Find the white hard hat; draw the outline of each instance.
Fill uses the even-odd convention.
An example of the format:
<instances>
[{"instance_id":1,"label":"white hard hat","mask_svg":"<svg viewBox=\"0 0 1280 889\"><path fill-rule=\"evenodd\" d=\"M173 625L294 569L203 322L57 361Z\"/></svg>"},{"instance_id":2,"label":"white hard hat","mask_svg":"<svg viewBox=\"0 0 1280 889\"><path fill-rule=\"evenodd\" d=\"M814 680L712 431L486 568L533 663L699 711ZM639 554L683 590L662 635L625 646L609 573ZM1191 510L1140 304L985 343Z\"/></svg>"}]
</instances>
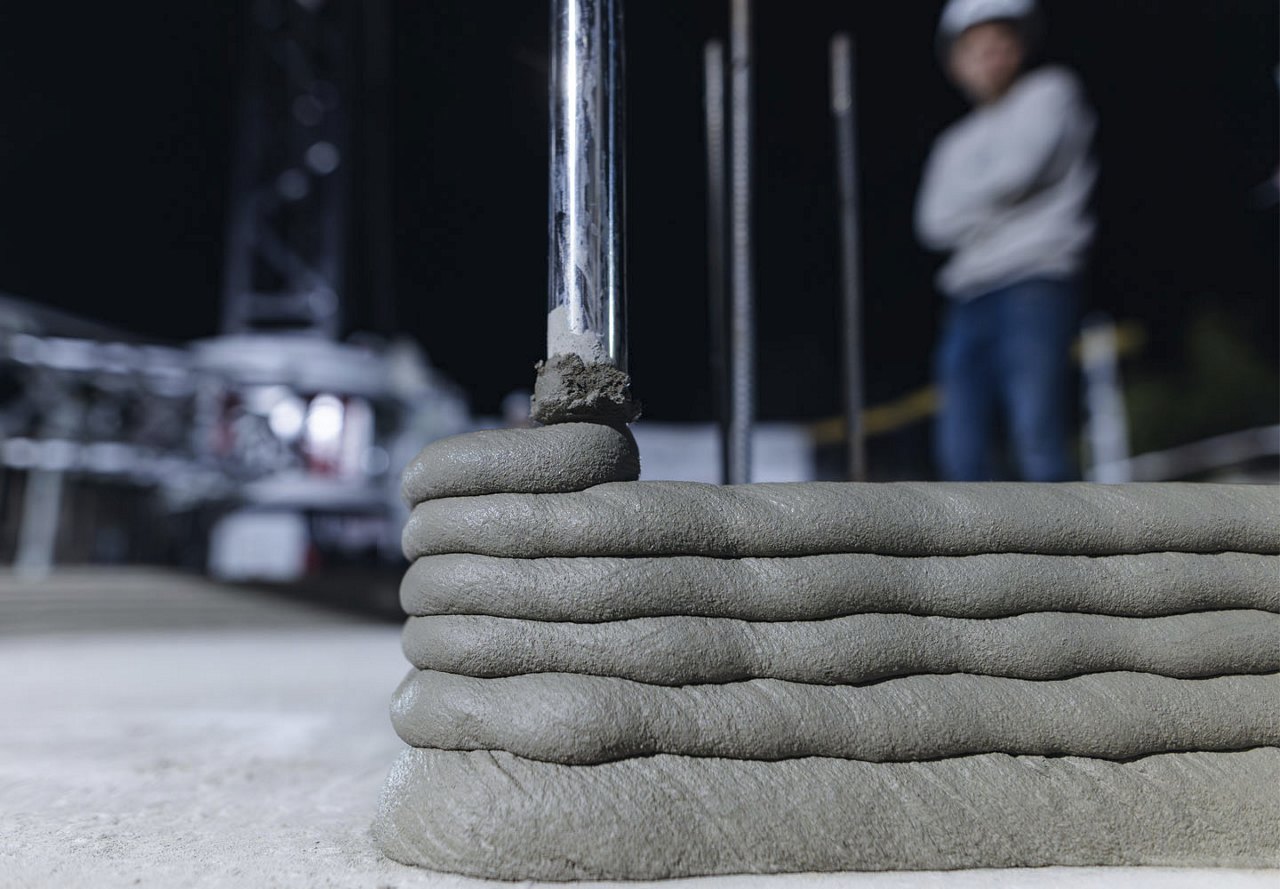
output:
<instances>
[{"instance_id":1,"label":"white hard hat","mask_svg":"<svg viewBox=\"0 0 1280 889\"><path fill-rule=\"evenodd\" d=\"M985 22L1012 22L1023 38L1023 42L1028 52L1036 52L1041 34L1041 20L1036 0L951 0L942 11L942 17L938 22L938 56L942 61L942 67L946 69L947 57L951 51L951 42L977 24Z\"/></svg>"},{"instance_id":2,"label":"white hard hat","mask_svg":"<svg viewBox=\"0 0 1280 889\"><path fill-rule=\"evenodd\" d=\"M1028 42L1033 42L1038 35L1038 8L1035 0L950 0L944 9L938 27L939 50L946 50L954 39L970 28L986 22L1001 20L1015 22Z\"/></svg>"}]
</instances>

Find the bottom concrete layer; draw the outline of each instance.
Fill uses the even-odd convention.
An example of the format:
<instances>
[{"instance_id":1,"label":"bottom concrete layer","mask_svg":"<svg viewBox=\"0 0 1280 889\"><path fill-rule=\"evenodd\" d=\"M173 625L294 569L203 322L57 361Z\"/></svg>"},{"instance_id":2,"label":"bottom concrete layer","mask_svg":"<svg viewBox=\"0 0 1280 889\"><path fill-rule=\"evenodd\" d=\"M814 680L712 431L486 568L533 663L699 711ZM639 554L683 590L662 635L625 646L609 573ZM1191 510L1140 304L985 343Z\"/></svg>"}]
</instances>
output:
<instances>
[{"instance_id":1,"label":"bottom concrete layer","mask_svg":"<svg viewBox=\"0 0 1280 889\"><path fill-rule=\"evenodd\" d=\"M433 869L499 879L648 879L715 874L816 871L1118 865L1275 867L1280 861L1276 840L1280 833L1280 748L1260 748L1244 752L1167 754L1121 763L1075 758L1012 757L994 754L917 763L875 764L823 758L761 762L662 755L595 766L567 766L531 761L503 753L409 749L394 764L374 827L375 840L391 858Z\"/></svg>"}]
</instances>

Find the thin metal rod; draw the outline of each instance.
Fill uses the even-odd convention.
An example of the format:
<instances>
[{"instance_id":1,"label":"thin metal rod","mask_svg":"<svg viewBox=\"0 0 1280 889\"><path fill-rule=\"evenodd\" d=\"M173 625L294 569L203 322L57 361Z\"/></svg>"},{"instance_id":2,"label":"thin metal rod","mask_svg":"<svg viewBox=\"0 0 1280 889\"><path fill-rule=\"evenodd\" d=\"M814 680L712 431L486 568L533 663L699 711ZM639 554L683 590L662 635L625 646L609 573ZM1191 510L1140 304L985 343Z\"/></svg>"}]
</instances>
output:
<instances>
[{"instance_id":1,"label":"thin metal rod","mask_svg":"<svg viewBox=\"0 0 1280 889\"><path fill-rule=\"evenodd\" d=\"M588 362L607 363L626 370L625 233L625 129L622 0L552 0L552 29L550 213L548 356L573 352Z\"/></svg>"},{"instance_id":2,"label":"thin metal rod","mask_svg":"<svg viewBox=\"0 0 1280 889\"><path fill-rule=\"evenodd\" d=\"M839 192L840 267L843 302L844 338L844 380L847 462L847 475L850 481L866 481L867 469L863 418L864 402L861 267L857 140L856 128L855 55L852 41L847 34L838 34L832 39L830 49L831 77L831 102L835 131L836 161Z\"/></svg>"},{"instance_id":3,"label":"thin metal rod","mask_svg":"<svg viewBox=\"0 0 1280 889\"><path fill-rule=\"evenodd\" d=\"M727 483L729 470L730 402L728 356L726 345L727 333L725 243L725 160L724 129L725 76L723 44L714 40L707 43L704 50L704 104L706 125L708 280L710 343L709 354L714 413L719 429L721 483Z\"/></svg>"},{"instance_id":4,"label":"thin metal rod","mask_svg":"<svg viewBox=\"0 0 1280 889\"><path fill-rule=\"evenodd\" d=\"M731 274L730 300L731 382L731 413L729 443L729 481L733 484L748 483L751 477L751 440L755 408L755 337L752 223L752 102L751 0L731 0L731 126L730 149L731 188L730 203L730 252Z\"/></svg>"}]
</instances>

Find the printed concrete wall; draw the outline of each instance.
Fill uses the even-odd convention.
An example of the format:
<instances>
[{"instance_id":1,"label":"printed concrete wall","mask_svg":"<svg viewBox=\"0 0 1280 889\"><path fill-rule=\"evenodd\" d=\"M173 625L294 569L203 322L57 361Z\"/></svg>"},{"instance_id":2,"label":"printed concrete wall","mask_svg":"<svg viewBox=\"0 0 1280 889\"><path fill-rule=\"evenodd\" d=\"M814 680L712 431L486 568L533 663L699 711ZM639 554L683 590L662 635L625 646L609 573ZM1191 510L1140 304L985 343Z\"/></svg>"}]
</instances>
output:
<instances>
[{"instance_id":1,"label":"printed concrete wall","mask_svg":"<svg viewBox=\"0 0 1280 889\"><path fill-rule=\"evenodd\" d=\"M572 423L536 429L477 433L429 445L406 474L404 493L414 507L403 544L413 563L404 580L405 651L414 668L394 696L391 718L408 749L392 768L374 832L389 857L434 869L502 879L656 878L728 873L1076 865L1277 865L1280 854L1280 492L1273 488L1194 485L810 484L721 486L642 481L631 435L605 426Z\"/></svg>"}]
</instances>

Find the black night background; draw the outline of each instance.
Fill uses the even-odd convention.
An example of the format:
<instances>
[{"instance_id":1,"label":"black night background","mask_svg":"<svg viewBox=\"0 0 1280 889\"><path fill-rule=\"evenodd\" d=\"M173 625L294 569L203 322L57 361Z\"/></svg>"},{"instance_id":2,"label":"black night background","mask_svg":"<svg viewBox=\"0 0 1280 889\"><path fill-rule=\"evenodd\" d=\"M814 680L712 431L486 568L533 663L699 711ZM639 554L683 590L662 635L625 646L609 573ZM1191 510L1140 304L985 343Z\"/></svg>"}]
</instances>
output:
<instances>
[{"instance_id":1,"label":"black night background","mask_svg":"<svg viewBox=\"0 0 1280 889\"><path fill-rule=\"evenodd\" d=\"M176 342L217 333L240 25L235 3L146 1L127 4L9 4L0 15L0 291ZM1196 368L1194 331L1207 329L1241 359L1273 369L1277 358L1277 214L1255 190L1277 170L1277 5L1269 0L1092 0L1046 3L1049 27L1044 56L1077 68L1100 115L1100 235L1089 283L1089 304L1140 325L1143 342L1126 371L1174 387ZM359 192L346 306L351 329L415 335L438 366L467 389L476 412L496 412L504 393L532 385L531 364L541 356L546 277L547 11L541 2L397 3L392 12L390 119L395 241L371 250ZM940 300L930 282L937 260L917 247L910 225L912 205L929 142L964 106L937 66L932 37L939 3L765 2L757 4L758 280L762 417L815 420L840 412L835 191L826 48L831 33L846 29L856 38L862 170L869 401L890 401L927 382ZM726 36L727 3L647 1L628 7L630 367L651 418L708 418L702 47L707 38ZM1274 400L1260 407L1262 423L1275 413ZM370 272L393 262L392 279Z\"/></svg>"}]
</instances>

